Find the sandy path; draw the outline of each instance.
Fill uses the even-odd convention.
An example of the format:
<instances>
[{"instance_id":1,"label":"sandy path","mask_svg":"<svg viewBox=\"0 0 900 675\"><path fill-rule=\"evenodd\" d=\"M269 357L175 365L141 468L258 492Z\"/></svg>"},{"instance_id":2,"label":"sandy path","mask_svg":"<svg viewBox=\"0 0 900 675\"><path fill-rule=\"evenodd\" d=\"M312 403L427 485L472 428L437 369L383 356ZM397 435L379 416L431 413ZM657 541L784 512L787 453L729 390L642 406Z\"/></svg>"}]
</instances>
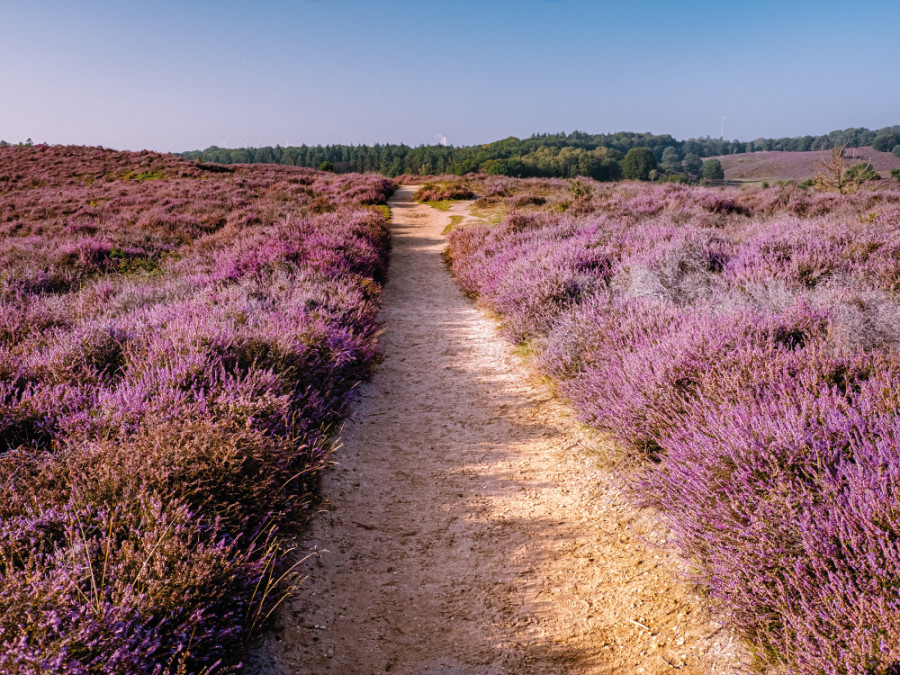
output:
<instances>
[{"instance_id":1,"label":"sandy path","mask_svg":"<svg viewBox=\"0 0 900 675\"><path fill-rule=\"evenodd\" d=\"M449 215L411 201L412 190L404 187L392 200L394 249L382 316L384 361L362 390L358 410L345 428L335 467L322 480L327 509L314 520L307 542L323 551L255 659L261 673L444 673L467 674L540 673L735 673L732 639L706 616L687 587L672 577L676 562L654 545L663 534L650 518L629 508L608 473L587 450L597 443L536 383L496 332L495 325L462 294L439 257L445 243L440 233L452 214L466 214L467 204L455 205Z\"/></svg>"}]
</instances>

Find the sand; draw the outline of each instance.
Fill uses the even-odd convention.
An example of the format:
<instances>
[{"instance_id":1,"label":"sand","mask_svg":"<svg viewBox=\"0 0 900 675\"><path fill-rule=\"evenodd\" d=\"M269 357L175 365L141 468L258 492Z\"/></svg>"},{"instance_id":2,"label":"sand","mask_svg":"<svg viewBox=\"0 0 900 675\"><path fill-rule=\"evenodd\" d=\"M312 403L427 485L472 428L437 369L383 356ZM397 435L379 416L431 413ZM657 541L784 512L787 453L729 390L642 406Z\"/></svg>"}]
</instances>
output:
<instances>
[{"instance_id":1,"label":"sand","mask_svg":"<svg viewBox=\"0 0 900 675\"><path fill-rule=\"evenodd\" d=\"M283 606L274 629L255 653L251 672L288 674L446 673L480 675L510 673L736 673L744 651L734 637L711 619L701 596L682 578L685 567L666 544L666 530L653 513L630 505L607 461L609 441L583 427L498 334L496 322L462 293L439 255L447 243L441 233L453 214L469 219L467 202L444 212L411 201L414 188L405 187L392 200L394 248L382 315L384 359L370 382L363 384L354 414L343 430L333 466L323 477L324 506L307 532L303 549L317 549L298 593Z\"/></svg>"}]
</instances>

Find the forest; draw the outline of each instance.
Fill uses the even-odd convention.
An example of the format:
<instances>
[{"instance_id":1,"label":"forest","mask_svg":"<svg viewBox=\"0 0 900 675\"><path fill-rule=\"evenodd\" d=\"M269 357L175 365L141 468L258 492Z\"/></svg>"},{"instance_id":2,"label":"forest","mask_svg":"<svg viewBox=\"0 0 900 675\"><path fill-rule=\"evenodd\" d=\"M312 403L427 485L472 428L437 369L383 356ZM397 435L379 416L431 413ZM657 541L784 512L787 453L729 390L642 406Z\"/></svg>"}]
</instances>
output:
<instances>
[{"instance_id":1,"label":"forest","mask_svg":"<svg viewBox=\"0 0 900 675\"><path fill-rule=\"evenodd\" d=\"M404 144L346 145L241 148L231 149L213 146L206 149L181 153L188 159L224 164L247 163L271 163L332 170L338 173L359 172L375 172L394 177L405 174L426 175L484 172L490 175L571 178L585 176L604 182L623 178L623 162L629 151L638 148L650 148L659 167L659 174L672 176L685 181L701 177L702 158L763 151L781 151L798 152L829 149L837 145L852 147L871 147L900 156L900 126L892 126L873 131L866 128L849 128L822 135L785 138L760 138L750 141L726 140L707 137L679 140L667 134L621 132L610 134L590 134L578 131L570 133L536 134L524 140L512 137L484 145L464 146L425 145L413 147Z\"/></svg>"}]
</instances>

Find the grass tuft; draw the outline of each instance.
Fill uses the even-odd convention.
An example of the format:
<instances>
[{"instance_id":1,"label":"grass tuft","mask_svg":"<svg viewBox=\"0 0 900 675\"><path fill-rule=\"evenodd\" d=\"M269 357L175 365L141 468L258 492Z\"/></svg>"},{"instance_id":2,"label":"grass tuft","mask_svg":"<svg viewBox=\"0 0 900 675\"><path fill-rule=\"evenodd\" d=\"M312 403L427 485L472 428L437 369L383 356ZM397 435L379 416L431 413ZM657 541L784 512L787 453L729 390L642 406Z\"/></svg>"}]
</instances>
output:
<instances>
[{"instance_id":1,"label":"grass tuft","mask_svg":"<svg viewBox=\"0 0 900 675\"><path fill-rule=\"evenodd\" d=\"M460 225L463 219L463 215L452 215L448 224L442 231L442 235L446 236Z\"/></svg>"}]
</instances>

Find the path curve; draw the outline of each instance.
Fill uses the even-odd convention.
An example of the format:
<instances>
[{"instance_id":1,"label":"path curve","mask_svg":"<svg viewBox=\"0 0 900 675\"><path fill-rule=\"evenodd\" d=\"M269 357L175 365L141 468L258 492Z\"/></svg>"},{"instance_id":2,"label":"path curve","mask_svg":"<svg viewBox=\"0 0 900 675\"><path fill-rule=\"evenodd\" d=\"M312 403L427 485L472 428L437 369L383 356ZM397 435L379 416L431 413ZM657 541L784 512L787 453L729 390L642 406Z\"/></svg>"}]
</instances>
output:
<instances>
[{"instance_id":1,"label":"path curve","mask_svg":"<svg viewBox=\"0 0 900 675\"><path fill-rule=\"evenodd\" d=\"M631 509L590 450L598 444L524 367L496 331L496 325L463 294L442 263L443 231L451 215L467 215L468 203L459 203L446 213L412 202L413 187L402 187L392 200L393 254L382 314L384 359L371 381L363 385L357 410L344 429L333 467L322 479L326 510L311 524L307 545L321 550L299 592L281 613L275 629L255 656L260 673L370 674L639 673L734 673L736 668L730 636L709 620L688 587L671 576L677 563L657 545L664 532L648 515Z\"/></svg>"}]
</instances>

